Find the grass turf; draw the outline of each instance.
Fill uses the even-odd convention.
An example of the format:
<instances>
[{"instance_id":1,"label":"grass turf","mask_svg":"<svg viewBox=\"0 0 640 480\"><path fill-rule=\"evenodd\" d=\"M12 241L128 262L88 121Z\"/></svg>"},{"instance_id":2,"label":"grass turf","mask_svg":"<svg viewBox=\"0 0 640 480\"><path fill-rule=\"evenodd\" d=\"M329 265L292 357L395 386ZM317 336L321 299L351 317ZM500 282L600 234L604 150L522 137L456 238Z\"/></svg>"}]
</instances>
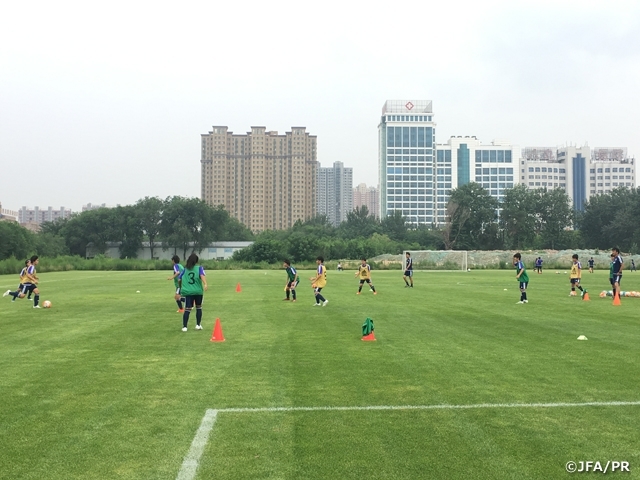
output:
<instances>
[{"instance_id":1,"label":"grass turf","mask_svg":"<svg viewBox=\"0 0 640 480\"><path fill-rule=\"evenodd\" d=\"M302 272L297 303L283 302L284 271L211 271L205 297L203 331L195 331L195 313L191 316L188 332L183 333L167 272L66 272L41 274L42 299L54 302L51 310L34 310L26 300L0 302L0 478L31 479L175 478L206 409L237 407L338 406L639 401L639 298L623 299L619 308L597 294L609 286L606 272L583 275L592 298L589 303L569 296L568 275L530 273L529 305L516 305L519 294L513 271L449 272L416 272L414 289L404 288L400 271L373 272L377 297L364 288L359 297L353 272L328 272L327 307L314 307L308 272ZM632 468L625 478L640 478L640 406L402 411L345 411L221 413L206 445L196 478L392 478L565 478L565 462L585 460L625 460ZM367 316L374 319L377 342L360 342L361 326ZM226 343L209 342L216 316L221 319ZM640 277L626 273L623 282L624 290L640 290ZM0 276L0 290L13 287L17 276ZM575 340L583 333L589 341ZM243 292L234 292L239 281Z\"/></svg>"}]
</instances>

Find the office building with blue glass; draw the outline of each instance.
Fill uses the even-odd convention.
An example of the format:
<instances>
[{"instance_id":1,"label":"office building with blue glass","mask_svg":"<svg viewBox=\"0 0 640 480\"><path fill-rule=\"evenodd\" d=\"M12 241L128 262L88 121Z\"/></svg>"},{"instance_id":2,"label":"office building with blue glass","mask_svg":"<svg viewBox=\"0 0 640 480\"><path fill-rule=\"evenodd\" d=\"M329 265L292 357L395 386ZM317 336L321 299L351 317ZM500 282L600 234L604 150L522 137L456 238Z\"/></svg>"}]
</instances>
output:
<instances>
[{"instance_id":1,"label":"office building with blue glass","mask_svg":"<svg viewBox=\"0 0 640 480\"><path fill-rule=\"evenodd\" d=\"M436 222L434 181L435 177L435 125L431 100L388 100L384 105L379 126L379 168L380 190L380 217L384 218L393 211L400 211L409 224L432 224Z\"/></svg>"},{"instance_id":2,"label":"office building with blue glass","mask_svg":"<svg viewBox=\"0 0 640 480\"><path fill-rule=\"evenodd\" d=\"M431 100L389 100L384 104L379 130L380 215L382 219L393 211L401 211L407 222L416 225L438 225L446 222L446 207L451 190L474 181L486 188L496 199L501 200L506 189L511 188L518 182L518 164L520 157L520 148L501 141L495 141L485 146L475 137L451 137L446 144L436 144L434 115Z\"/></svg>"}]
</instances>

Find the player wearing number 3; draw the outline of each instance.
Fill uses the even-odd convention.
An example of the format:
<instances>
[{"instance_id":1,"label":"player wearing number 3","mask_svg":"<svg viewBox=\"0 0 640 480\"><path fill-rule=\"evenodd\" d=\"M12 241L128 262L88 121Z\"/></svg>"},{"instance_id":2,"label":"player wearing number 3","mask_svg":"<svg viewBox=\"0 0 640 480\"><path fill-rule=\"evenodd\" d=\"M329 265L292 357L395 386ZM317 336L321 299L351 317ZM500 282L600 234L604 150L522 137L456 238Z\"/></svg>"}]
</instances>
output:
<instances>
[{"instance_id":1,"label":"player wearing number 3","mask_svg":"<svg viewBox=\"0 0 640 480\"><path fill-rule=\"evenodd\" d=\"M202 304L204 291L208 289L204 268L198 265L199 257L193 252L187 260L184 270L180 276L180 282L179 293L186 299L185 304L185 310L183 314L183 326L182 331L186 333L189 316L194 304L196 308L196 330L202 330L201 322L202 318Z\"/></svg>"}]
</instances>

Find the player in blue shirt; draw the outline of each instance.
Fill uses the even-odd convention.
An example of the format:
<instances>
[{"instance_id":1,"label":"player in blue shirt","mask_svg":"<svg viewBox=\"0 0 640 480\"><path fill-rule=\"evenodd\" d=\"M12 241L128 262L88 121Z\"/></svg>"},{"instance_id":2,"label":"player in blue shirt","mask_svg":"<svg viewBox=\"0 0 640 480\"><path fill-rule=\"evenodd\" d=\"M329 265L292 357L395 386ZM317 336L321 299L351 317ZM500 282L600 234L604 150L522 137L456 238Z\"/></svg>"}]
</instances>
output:
<instances>
[{"instance_id":1,"label":"player in blue shirt","mask_svg":"<svg viewBox=\"0 0 640 480\"><path fill-rule=\"evenodd\" d=\"M406 252L405 269L404 273L403 278L405 282L405 288L409 287L413 288L414 284L413 283L413 269L411 255L409 252ZM410 281L410 286L407 280L408 278Z\"/></svg>"},{"instance_id":2,"label":"player in blue shirt","mask_svg":"<svg viewBox=\"0 0 640 480\"><path fill-rule=\"evenodd\" d=\"M623 269L623 261L622 257L618 248L614 247L612 250L612 270L613 278L612 276L613 294L614 299L620 292L620 285L622 277Z\"/></svg>"},{"instance_id":3,"label":"player in blue shirt","mask_svg":"<svg viewBox=\"0 0 640 480\"><path fill-rule=\"evenodd\" d=\"M542 274L542 268L543 260L540 258L542 257L538 257L535 262L535 268L538 274Z\"/></svg>"},{"instance_id":4,"label":"player in blue shirt","mask_svg":"<svg viewBox=\"0 0 640 480\"><path fill-rule=\"evenodd\" d=\"M588 261L589 273L593 273L594 265L594 260L592 256Z\"/></svg>"},{"instance_id":5,"label":"player in blue shirt","mask_svg":"<svg viewBox=\"0 0 640 480\"><path fill-rule=\"evenodd\" d=\"M167 278L167 280L174 280L175 293L174 297L179 308L177 312L180 313L184 313L183 301L185 303L185 298L181 295L180 290L179 279L181 275L185 268L180 264L180 257L176 255L172 256L173 266L173 275Z\"/></svg>"}]
</instances>

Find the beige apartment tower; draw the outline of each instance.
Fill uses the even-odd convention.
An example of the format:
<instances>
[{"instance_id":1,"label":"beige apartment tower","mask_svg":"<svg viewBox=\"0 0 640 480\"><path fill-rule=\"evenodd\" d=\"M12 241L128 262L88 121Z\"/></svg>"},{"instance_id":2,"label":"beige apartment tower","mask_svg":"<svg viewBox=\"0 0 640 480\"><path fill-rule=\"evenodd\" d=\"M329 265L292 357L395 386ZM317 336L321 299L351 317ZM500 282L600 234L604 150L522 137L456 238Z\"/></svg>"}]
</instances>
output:
<instances>
[{"instance_id":1,"label":"beige apartment tower","mask_svg":"<svg viewBox=\"0 0 640 480\"><path fill-rule=\"evenodd\" d=\"M202 199L212 206L223 205L226 210L254 232L289 228L298 220L305 220L316 216L317 137L309 134L304 127L294 127L283 136L274 131L267 131L265 127L253 127L246 135L234 134L225 126L214 126L210 132L202 135L201 156L201 185Z\"/></svg>"}]
</instances>

